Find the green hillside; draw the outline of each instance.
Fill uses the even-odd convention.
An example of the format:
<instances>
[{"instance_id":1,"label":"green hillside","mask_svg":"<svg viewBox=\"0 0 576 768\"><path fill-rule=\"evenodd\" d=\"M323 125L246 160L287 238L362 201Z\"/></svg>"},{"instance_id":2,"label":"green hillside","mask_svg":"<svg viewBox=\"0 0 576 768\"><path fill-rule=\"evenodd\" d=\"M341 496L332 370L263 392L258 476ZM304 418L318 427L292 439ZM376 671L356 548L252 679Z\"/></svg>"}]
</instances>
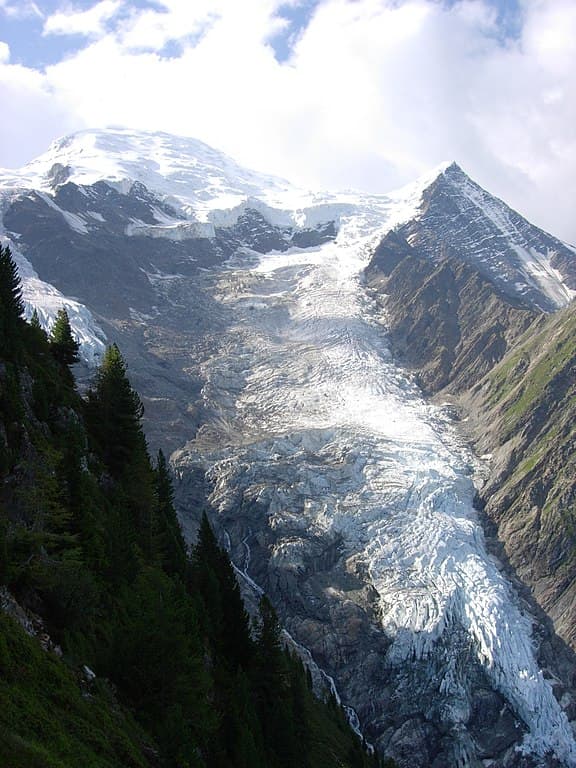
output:
<instances>
[{"instance_id":1,"label":"green hillside","mask_svg":"<svg viewBox=\"0 0 576 768\"><path fill-rule=\"evenodd\" d=\"M481 450L494 452L493 473L482 494L488 514L496 523L510 561L522 579L531 586L538 601L551 617L558 632L572 647L576 648L576 326L576 307L572 305L563 311L538 319L503 359L471 392L467 408L477 423L476 432Z\"/></svg>"}]
</instances>

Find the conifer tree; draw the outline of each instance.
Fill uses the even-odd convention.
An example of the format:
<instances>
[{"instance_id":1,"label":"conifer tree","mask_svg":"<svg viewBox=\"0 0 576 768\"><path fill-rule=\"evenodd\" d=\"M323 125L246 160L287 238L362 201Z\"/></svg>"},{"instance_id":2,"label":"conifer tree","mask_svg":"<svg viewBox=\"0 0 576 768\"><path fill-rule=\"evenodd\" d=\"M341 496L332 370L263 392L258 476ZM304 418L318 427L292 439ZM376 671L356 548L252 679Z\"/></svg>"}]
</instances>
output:
<instances>
[{"instance_id":1,"label":"conifer tree","mask_svg":"<svg viewBox=\"0 0 576 768\"><path fill-rule=\"evenodd\" d=\"M37 310L38 309L34 308L32 316L30 320L30 326L36 329L41 329L41 326Z\"/></svg>"},{"instance_id":2,"label":"conifer tree","mask_svg":"<svg viewBox=\"0 0 576 768\"><path fill-rule=\"evenodd\" d=\"M37 309L34 309L31 317L25 329L25 341L24 346L27 351L27 360L33 365L41 359L45 360L47 356L52 352L48 335L41 324L39 315ZM47 409L42 407L42 401L48 402L50 398L45 380L41 381L39 377L35 387L35 395L36 405L40 406L39 416L46 415ZM65 383L69 386L71 382L71 372L65 370L64 375ZM56 383L60 377L57 374L52 380L52 384ZM54 358L54 354L50 355Z\"/></svg>"},{"instance_id":3,"label":"conifer tree","mask_svg":"<svg viewBox=\"0 0 576 768\"><path fill-rule=\"evenodd\" d=\"M65 366L71 366L79 361L79 353L80 343L73 337L68 314L64 307L58 311L50 336L50 346L53 354L57 361Z\"/></svg>"},{"instance_id":4,"label":"conifer tree","mask_svg":"<svg viewBox=\"0 0 576 768\"><path fill-rule=\"evenodd\" d=\"M260 601L259 607L260 619L257 635L256 677L257 695L265 741L269 750L278 754L280 765L286 768L293 768L300 765L298 760L294 720L292 716L292 707L288 659L282 649L280 637L280 625L276 612L267 596L263 595Z\"/></svg>"},{"instance_id":5,"label":"conifer tree","mask_svg":"<svg viewBox=\"0 0 576 768\"><path fill-rule=\"evenodd\" d=\"M281 643L281 629L279 620L275 610L267 596L263 595L260 600L259 607L259 621L256 638L257 654L257 665L259 672L261 697L266 709L268 704L276 697L281 698L288 686L288 667Z\"/></svg>"},{"instance_id":6,"label":"conifer tree","mask_svg":"<svg viewBox=\"0 0 576 768\"><path fill-rule=\"evenodd\" d=\"M154 546L160 557L160 563L165 571L171 575L178 574L184 581L188 568L188 561L186 548L174 506L174 491L166 459L161 449L157 455L156 478L157 508L155 530L153 530Z\"/></svg>"},{"instance_id":7,"label":"conifer tree","mask_svg":"<svg viewBox=\"0 0 576 768\"><path fill-rule=\"evenodd\" d=\"M95 437L103 459L113 475L119 475L124 468L138 458L144 458L148 461L146 445L141 423L144 410L143 405L138 395L129 382L125 363L117 345L114 344L107 349L97 374L95 384L88 397L87 417L91 434Z\"/></svg>"},{"instance_id":8,"label":"conifer tree","mask_svg":"<svg viewBox=\"0 0 576 768\"><path fill-rule=\"evenodd\" d=\"M116 344L107 349L93 388L89 393L86 414L88 429L96 450L115 482L112 501L117 511L131 522L125 529L128 534L130 530L136 533L134 544L146 559L152 557L154 552L154 530L156 521L157 501L154 472L151 466L141 421L144 409L141 400L128 379L125 362ZM122 547L128 551L131 545L127 538Z\"/></svg>"},{"instance_id":9,"label":"conifer tree","mask_svg":"<svg viewBox=\"0 0 576 768\"><path fill-rule=\"evenodd\" d=\"M249 618L243 603L239 587L231 562L225 550L219 547L205 512L202 518L197 544L193 551L192 560L195 578L201 592L216 650L223 662L233 670L240 666L247 668L253 656L254 646L250 636Z\"/></svg>"},{"instance_id":10,"label":"conifer tree","mask_svg":"<svg viewBox=\"0 0 576 768\"><path fill-rule=\"evenodd\" d=\"M182 584L170 578L159 570L145 566L140 572L133 583L122 588L119 597L119 612L112 652L109 658L111 676L120 686L125 696L142 711L147 721L159 735L165 753L172 758L166 764L172 767L199 765L198 749L215 724L209 703L211 680L203 662L203 650L197 626L194 607Z\"/></svg>"},{"instance_id":11,"label":"conifer tree","mask_svg":"<svg viewBox=\"0 0 576 768\"><path fill-rule=\"evenodd\" d=\"M260 653L271 661L275 665L281 664L280 659L282 652L280 637L280 624L275 610L267 596L263 595L260 600L259 606L260 620L257 638L257 642Z\"/></svg>"},{"instance_id":12,"label":"conifer tree","mask_svg":"<svg viewBox=\"0 0 576 768\"><path fill-rule=\"evenodd\" d=\"M22 295L20 279L17 267L14 261L9 246L4 247L0 246L0 348L6 358L13 358L19 349L23 324L24 306Z\"/></svg>"}]
</instances>

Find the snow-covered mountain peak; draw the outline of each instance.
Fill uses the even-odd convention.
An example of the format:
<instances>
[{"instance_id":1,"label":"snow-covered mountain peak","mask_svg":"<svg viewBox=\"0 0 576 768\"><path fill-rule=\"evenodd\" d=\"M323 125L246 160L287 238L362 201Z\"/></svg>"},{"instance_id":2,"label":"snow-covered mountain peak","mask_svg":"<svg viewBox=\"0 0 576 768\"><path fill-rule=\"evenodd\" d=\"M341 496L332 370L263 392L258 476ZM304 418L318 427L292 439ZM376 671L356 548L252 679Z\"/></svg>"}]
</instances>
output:
<instances>
[{"instance_id":1,"label":"snow-covered mountain peak","mask_svg":"<svg viewBox=\"0 0 576 768\"><path fill-rule=\"evenodd\" d=\"M420 196L416 214L402 226L402 233L411 245L417 246L433 258L438 258L447 252L472 265L492 281L504 292L542 310L548 311L567 305L576 295L576 254L574 249L533 225L502 201L485 190L468 176L455 162L436 169L428 178L429 183L420 186Z\"/></svg>"},{"instance_id":2,"label":"snow-covered mountain peak","mask_svg":"<svg viewBox=\"0 0 576 768\"><path fill-rule=\"evenodd\" d=\"M464 177L469 178L468 176L459 164L455 161L449 161L438 166L439 173L437 174L449 178L456 179Z\"/></svg>"},{"instance_id":3,"label":"snow-covered mountain peak","mask_svg":"<svg viewBox=\"0 0 576 768\"><path fill-rule=\"evenodd\" d=\"M451 162L438 167L436 177L429 186L433 189L437 185L448 186L452 187L455 193L470 197L472 189L482 198L486 207L493 207L497 205L508 207L504 202L485 190L470 177L457 162Z\"/></svg>"},{"instance_id":4,"label":"snow-covered mountain peak","mask_svg":"<svg viewBox=\"0 0 576 768\"><path fill-rule=\"evenodd\" d=\"M86 187L102 180L122 193L129 193L136 181L195 220L225 226L248 207L258 210L271 224L280 225L310 226L361 211L372 230L397 226L415 215L421 203L423 192L454 163L446 162L432 169L413 182L397 190L374 195L352 190L339 192L303 189L284 179L246 168L224 153L196 139L164 133L123 128L83 130L55 140L45 153L18 170L0 170L0 189L23 187L51 194L68 181Z\"/></svg>"},{"instance_id":5,"label":"snow-covered mountain peak","mask_svg":"<svg viewBox=\"0 0 576 768\"><path fill-rule=\"evenodd\" d=\"M445 174L450 168L454 167L459 168L453 161L445 161L424 172L413 181L399 188L388 193L388 197L395 199L404 198L412 198L416 196L421 196L424 191L440 177Z\"/></svg>"},{"instance_id":6,"label":"snow-covered mountain peak","mask_svg":"<svg viewBox=\"0 0 576 768\"><path fill-rule=\"evenodd\" d=\"M151 191L180 205L189 213L195 212L200 220L205 219L209 210L234 208L250 197L266 199L273 203L275 198L295 193L295 188L285 180L244 168L228 156L196 139L176 136L160 132L136 131L120 128L101 130L85 130L56 140L46 153L31 162L19 171L5 171L2 175L3 185L14 184L49 192L68 181L87 186L103 180L122 192L128 192L135 182L139 182Z\"/></svg>"}]
</instances>

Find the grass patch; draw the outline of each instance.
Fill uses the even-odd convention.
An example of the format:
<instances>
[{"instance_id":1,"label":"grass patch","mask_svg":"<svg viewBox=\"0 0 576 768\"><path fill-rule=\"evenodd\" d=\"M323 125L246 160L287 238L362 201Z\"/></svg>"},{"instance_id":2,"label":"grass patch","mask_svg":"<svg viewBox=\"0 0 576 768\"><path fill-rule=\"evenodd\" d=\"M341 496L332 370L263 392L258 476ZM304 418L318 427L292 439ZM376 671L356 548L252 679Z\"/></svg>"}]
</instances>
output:
<instances>
[{"instance_id":1,"label":"grass patch","mask_svg":"<svg viewBox=\"0 0 576 768\"><path fill-rule=\"evenodd\" d=\"M21 627L9 617L0 613L0 764L5 768L138 768L149 765L142 752L144 741L143 735L128 713L119 707L105 681L96 680L87 691L73 671L53 653L43 651L36 640L27 636Z\"/></svg>"}]
</instances>

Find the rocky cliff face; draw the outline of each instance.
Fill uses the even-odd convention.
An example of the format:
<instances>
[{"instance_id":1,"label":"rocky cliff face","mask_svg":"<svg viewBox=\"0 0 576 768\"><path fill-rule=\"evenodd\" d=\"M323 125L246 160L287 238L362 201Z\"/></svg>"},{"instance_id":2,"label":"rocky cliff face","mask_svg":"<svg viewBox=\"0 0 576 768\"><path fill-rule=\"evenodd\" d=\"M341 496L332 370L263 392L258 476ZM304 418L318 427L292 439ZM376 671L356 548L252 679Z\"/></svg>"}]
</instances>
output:
<instances>
[{"instance_id":1,"label":"rocky cliff face","mask_svg":"<svg viewBox=\"0 0 576 768\"><path fill-rule=\"evenodd\" d=\"M480 195L459 169L446 168L403 191L383 196L313 195L295 190L285 182L249 172L196 141L118 131L83 135L57 144L48 155L2 183L3 234L46 282L86 304L110 341L118 341L127 359L133 382L145 399L149 440L170 450L180 481L178 496L184 529L193 537L201 486L209 489L213 520L246 589L270 593L288 631L334 679L345 702L356 710L365 736L402 766L576 766L570 662L553 650L554 639L533 615L529 604L487 547L474 505L474 475L480 464L454 428L452 411L431 405L396 358L395 348L413 357L430 391L452 383L464 392L502 357L541 309L570 299L571 249L514 218L501 202ZM361 279L377 241L393 229L370 263L367 287ZM508 271L496 276L491 239ZM383 289L392 297L384 315L378 297ZM498 215L517 225L511 234ZM442 354L432 345L442 337Z\"/></svg>"},{"instance_id":2,"label":"rocky cliff face","mask_svg":"<svg viewBox=\"0 0 576 768\"><path fill-rule=\"evenodd\" d=\"M410 246L398 232L390 232L378 245L365 274L368 287L387 315L389 332L397 353L417 371L419 382L428 393L435 393L450 385L452 391L464 391L476 382L500 360L516 339L534 320L538 314L532 306L518 297L509 298L476 268L460 258L459 253L446 247L432 259L418 248Z\"/></svg>"},{"instance_id":3,"label":"rocky cliff face","mask_svg":"<svg viewBox=\"0 0 576 768\"><path fill-rule=\"evenodd\" d=\"M534 323L499 364L465 395L462 402L473 416L475 432L481 450L493 452L493 471L482 493L486 514L494 522L511 565L552 620L559 635L576 651L576 481L576 428L575 415L576 393L576 308L571 306L562 312Z\"/></svg>"}]
</instances>

